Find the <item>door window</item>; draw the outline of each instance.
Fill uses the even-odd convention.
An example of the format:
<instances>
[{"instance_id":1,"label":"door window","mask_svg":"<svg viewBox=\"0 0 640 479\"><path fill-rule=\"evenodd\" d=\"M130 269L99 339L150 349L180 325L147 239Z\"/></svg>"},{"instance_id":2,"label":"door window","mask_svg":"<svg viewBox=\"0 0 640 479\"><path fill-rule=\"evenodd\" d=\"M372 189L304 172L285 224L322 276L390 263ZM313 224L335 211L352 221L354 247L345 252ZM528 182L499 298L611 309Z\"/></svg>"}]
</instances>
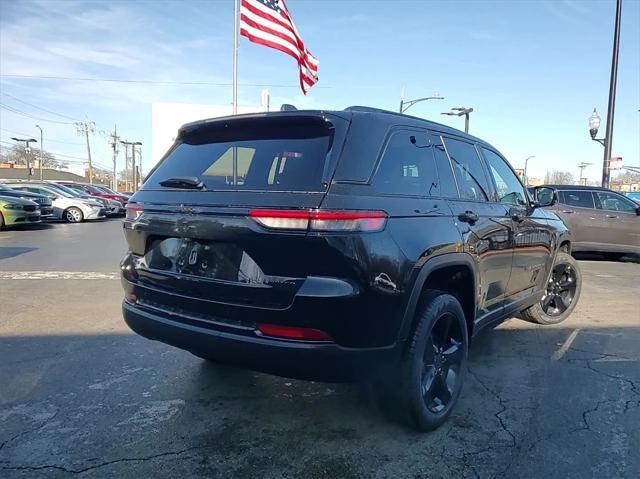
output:
<instances>
[{"instance_id":1,"label":"door window","mask_svg":"<svg viewBox=\"0 0 640 479\"><path fill-rule=\"evenodd\" d=\"M594 203L593 196L591 191L585 190L577 190L573 191L559 191L559 198L560 202L567 205L576 207L589 208L594 208Z\"/></svg>"},{"instance_id":2,"label":"door window","mask_svg":"<svg viewBox=\"0 0 640 479\"><path fill-rule=\"evenodd\" d=\"M440 190L438 176L433 156L430 151L426 133L412 130L398 130L392 134L388 142L372 184L376 191L387 194L433 196L440 196Z\"/></svg>"},{"instance_id":3,"label":"door window","mask_svg":"<svg viewBox=\"0 0 640 479\"><path fill-rule=\"evenodd\" d=\"M440 183L439 185L441 196L447 198L458 198L458 192L450 162L445 149L439 136L432 136L431 141L433 146L432 150L436 164Z\"/></svg>"},{"instance_id":4,"label":"door window","mask_svg":"<svg viewBox=\"0 0 640 479\"><path fill-rule=\"evenodd\" d=\"M527 202L523 186L511 169L503 159L491 150L481 148L489 166L489 169L495 181L499 201L506 204L522 206L527 205Z\"/></svg>"},{"instance_id":5,"label":"door window","mask_svg":"<svg viewBox=\"0 0 640 479\"><path fill-rule=\"evenodd\" d=\"M633 202L617 194L601 191L595 191L596 203L596 208L601 209L635 214L637 207Z\"/></svg>"},{"instance_id":6,"label":"door window","mask_svg":"<svg viewBox=\"0 0 640 479\"><path fill-rule=\"evenodd\" d=\"M444 138L444 143L450 159L457 183L460 197L464 199L479 201L487 201L489 197L489 188L487 179L479 157L474 145L462 141L449 138Z\"/></svg>"}]
</instances>

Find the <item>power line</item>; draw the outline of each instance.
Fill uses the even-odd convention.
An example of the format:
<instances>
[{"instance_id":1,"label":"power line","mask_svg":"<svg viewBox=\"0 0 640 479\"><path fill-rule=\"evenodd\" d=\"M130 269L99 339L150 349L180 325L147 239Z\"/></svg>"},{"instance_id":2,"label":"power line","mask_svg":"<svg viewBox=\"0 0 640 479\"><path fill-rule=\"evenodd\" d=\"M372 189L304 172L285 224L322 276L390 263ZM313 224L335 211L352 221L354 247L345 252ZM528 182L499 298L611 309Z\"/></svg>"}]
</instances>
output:
<instances>
[{"instance_id":1,"label":"power line","mask_svg":"<svg viewBox=\"0 0 640 479\"><path fill-rule=\"evenodd\" d=\"M0 74L0 77L13 78L36 79L62 80L69 81L82 81L105 82L128 83L153 84L187 85L224 86L232 86L232 83L228 82L187 81L169 81L153 80L131 79L98 78L82 77L52 76L30 75ZM279 84L242 83L241 83L238 86L249 87L287 88L299 88L299 85ZM315 88L332 88L329 86L315 86Z\"/></svg>"},{"instance_id":2,"label":"power line","mask_svg":"<svg viewBox=\"0 0 640 479\"><path fill-rule=\"evenodd\" d=\"M4 104L0 104L0 108L4 109L23 116L40 121L59 124L73 124L73 122L66 122L55 120L47 119L35 116Z\"/></svg>"},{"instance_id":3,"label":"power line","mask_svg":"<svg viewBox=\"0 0 640 479\"><path fill-rule=\"evenodd\" d=\"M20 99L12 95L5 92L0 92L3 95L13 99L21 103L26 105L48 113L53 114L72 121L77 121L77 119L56 112L33 104Z\"/></svg>"},{"instance_id":4,"label":"power line","mask_svg":"<svg viewBox=\"0 0 640 479\"><path fill-rule=\"evenodd\" d=\"M48 142L51 142L65 144L83 146L84 144L82 143L65 141L59 140L47 139ZM29 135L29 134L22 132L17 131L3 128L0 128L1 131L4 131L10 133L21 135Z\"/></svg>"}]
</instances>

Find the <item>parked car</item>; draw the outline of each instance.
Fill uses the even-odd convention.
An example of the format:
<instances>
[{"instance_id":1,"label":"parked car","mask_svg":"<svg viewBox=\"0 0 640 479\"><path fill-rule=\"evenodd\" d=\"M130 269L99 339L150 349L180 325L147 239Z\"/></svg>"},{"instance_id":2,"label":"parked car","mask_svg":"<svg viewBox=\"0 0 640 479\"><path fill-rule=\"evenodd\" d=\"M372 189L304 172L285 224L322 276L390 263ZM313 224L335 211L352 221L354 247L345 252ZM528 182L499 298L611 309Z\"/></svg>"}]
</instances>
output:
<instances>
[{"instance_id":1,"label":"parked car","mask_svg":"<svg viewBox=\"0 0 640 479\"><path fill-rule=\"evenodd\" d=\"M60 184L77 191L82 192L94 197L99 197L112 200L117 201L124 205L128 202L128 197L117 193L107 193L101 190L95 185L88 184L69 181L56 181L56 183ZM125 207L121 208L121 213L124 213L124 208Z\"/></svg>"},{"instance_id":2,"label":"parked car","mask_svg":"<svg viewBox=\"0 0 640 479\"><path fill-rule=\"evenodd\" d=\"M629 192L625 193L626 196L631 199L635 202L640 205L640 191L635 191L637 192Z\"/></svg>"},{"instance_id":3,"label":"parked car","mask_svg":"<svg viewBox=\"0 0 640 479\"><path fill-rule=\"evenodd\" d=\"M88 199L99 202L105 209L106 215L111 216L120 215L124 211L124 207L122 203L117 201L96 196L92 196L80 191L72 189L60 184L50 181L44 182L44 184L57 190L61 190L77 198Z\"/></svg>"},{"instance_id":4,"label":"parked car","mask_svg":"<svg viewBox=\"0 0 640 479\"><path fill-rule=\"evenodd\" d=\"M532 204L514 171L495 148L479 139L438 123L375 109L354 107L340 112L294 111L242 115L190 123L180 129L176 143L128 203L124 227L129 250L121 264L124 320L137 334L181 348L201 357L289 377L318 380L371 380L390 397L397 410L418 430L431 430L444 422L457 401L465 374L469 339L484 327L518 315L546 325L562 322L577 303L581 286L580 267L570 255L571 242L567 229L555 214L540 208L553 202Z\"/></svg>"},{"instance_id":5,"label":"parked car","mask_svg":"<svg viewBox=\"0 0 640 479\"><path fill-rule=\"evenodd\" d=\"M38 204L32 201L12 196L0 196L0 230L9 227L24 224L40 223L41 219L40 210Z\"/></svg>"},{"instance_id":6,"label":"parked car","mask_svg":"<svg viewBox=\"0 0 640 479\"><path fill-rule=\"evenodd\" d=\"M640 254L640 206L630 199L620 193L600 187L565 185L545 185L544 195L551 193L557 197L557 203L549 208L563 220L571 232L573 251L588 251L608 253L612 257L618 257L627 254ZM539 199L541 193L534 189L534 196Z\"/></svg>"},{"instance_id":7,"label":"parked car","mask_svg":"<svg viewBox=\"0 0 640 479\"><path fill-rule=\"evenodd\" d=\"M93 186L107 194L113 195L117 195L127 199L127 200L130 199L131 196L132 195L124 192L117 192L108 187L101 185L93 185Z\"/></svg>"},{"instance_id":8,"label":"parked car","mask_svg":"<svg viewBox=\"0 0 640 479\"><path fill-rule=\"evenodd\" d=\"M7 197L15 197L32 201L38 204L40 211L40 218L43 220L53 218L53 209L51 200L47 196L35 193L25 191L15 190L5 185L0 183L0 195Z\"/></svg>"},{"instance_id":9,"label":"parked car","mask_svg":"<svg viewBox=\"0 0 640 479\"><path fill-rule=\"evenodd\" d=\"M105 208L98 202L91 199L81 199L61 191L42 184L16 183L9 183L8 186L20 190L47 195L52 201L55 219L62 219L68 222L77 223L87 220L101 219L105 218Z\"/></svg>"}]
</instances>

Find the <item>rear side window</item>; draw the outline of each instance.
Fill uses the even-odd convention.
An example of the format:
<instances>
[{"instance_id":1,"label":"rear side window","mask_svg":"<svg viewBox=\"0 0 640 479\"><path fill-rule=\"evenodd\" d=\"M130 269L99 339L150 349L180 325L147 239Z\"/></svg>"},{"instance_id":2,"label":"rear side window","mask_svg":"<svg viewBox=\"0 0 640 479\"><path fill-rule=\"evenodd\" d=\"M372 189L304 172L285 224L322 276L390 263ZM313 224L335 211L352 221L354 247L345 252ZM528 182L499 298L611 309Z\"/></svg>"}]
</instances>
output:
<instances>
[{"instance_id":1,"label":"rear side window","mask_svg":"<svg viewBox=\"0 0 640 479\"><path fill-rule=\"evenodd\" d=\"M488 201L489 195L489 187L487 179L479 157L475 148L472 144L450 138L444 137L444 141L453 169L457 183L460 197L464 199L479 201Z\"/></svg>"},{"instance_id":2,"label":"rear side window","mask_svg":"<svg viewBox=\"0 0 640 479\"><path fill-rule=\"evenodd\" d=\"M144 186L157 187L160 182L172 177L195 176L201 179L208 190L294 191L324 191L328 187L324 180L326 164L334 130L324 121L305 122L302 118L296 122L260 121L235 125L233 121L220 125L210 125L192 134L185 135L180 143L168 154L146 182Z\"/></svg>"},{"instance_id":3,"label":"rear side window","mask_svg":"<svg viewBox=\"0 0 640 479\"><path fill-rule=\"evenodd\" d=\"M594 202L593 197L591 191L583 190L568 191L559 191L559 199L561 203L571 206L577 207L590 208L594 208Z\"/></svg>"},{"instance_id":4,"label":"rear side window","mask_svg":"<svg viewBox=\"0 0 640 479\"><path fill-rule=\"evenodd\" d=\"M596 207L600 209L623 212L632 213L636 213L637 206L634 202L617 194L603 191L595 191L596 199Z\"/></svg>"},{"instance_id":5,"label":"rear side window","mask_svg":"<svg viewBox=\"0 0 640 479\"><path fill-rule=\"evenodd\" d=\"M412 130L396 130L389 138L373 181L372 185L377 192L387 194L406 195L439 196L439 184L437 171L426 133Z\"/></svg>"}]
</instances>

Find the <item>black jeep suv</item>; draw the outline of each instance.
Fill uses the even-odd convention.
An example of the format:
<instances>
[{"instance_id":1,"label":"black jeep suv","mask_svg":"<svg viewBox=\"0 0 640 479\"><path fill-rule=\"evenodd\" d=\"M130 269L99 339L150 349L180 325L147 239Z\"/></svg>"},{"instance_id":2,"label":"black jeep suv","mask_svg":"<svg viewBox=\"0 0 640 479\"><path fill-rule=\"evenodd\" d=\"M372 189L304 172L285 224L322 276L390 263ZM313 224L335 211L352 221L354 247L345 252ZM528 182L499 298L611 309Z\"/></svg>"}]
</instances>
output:
<instances>
[{"instance_id":1,"label":"black jeep suv","mask_svg":"<svg viewBox=\"0 0 640 479\"><path fill-rule=\"evenodd\" d=\"M121 263L125 299L123 305L124 320L136 333L189 351L202 358L295 378L333 381L366 379L386 390L414 427L429 431L444 422L459 396L466 365L469 338L483 327L517 315L545 324L561 322L572 312L580 292L580 271L570 255L570 238L564 224L552 213L539 208L544 205L533 203L510 166L492 145L451 128L413 117L354 106L344 111L289 111L236 116L196 122L181 127L177 140L128 204L124 230L130 250Z\"/></svg>"}]
</instances>

